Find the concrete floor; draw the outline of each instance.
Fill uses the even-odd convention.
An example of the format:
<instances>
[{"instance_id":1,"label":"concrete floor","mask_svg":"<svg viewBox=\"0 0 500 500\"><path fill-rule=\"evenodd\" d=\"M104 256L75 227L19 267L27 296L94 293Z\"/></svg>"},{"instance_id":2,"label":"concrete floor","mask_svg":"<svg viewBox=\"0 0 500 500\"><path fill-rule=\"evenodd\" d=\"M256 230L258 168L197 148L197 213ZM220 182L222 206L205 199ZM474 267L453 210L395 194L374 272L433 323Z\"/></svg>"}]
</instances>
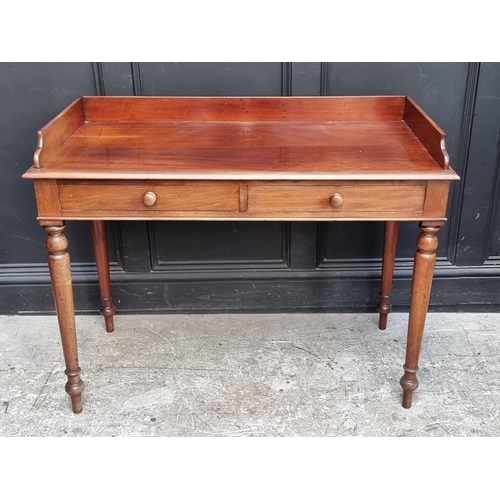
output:
<instances>
[{"instance_id":1,"label":"concrete floor","mask_svg":"<svg viewBox=\"0 0 500 500\"><path fill-rule=\"evenodd\" d=\"M26 317L0 316L0 436L500 436L500 314L429 314L420 360L419 387L415 393L413 407L408 410L402 409L400 381L404 359L407 315L392 313L387 331L378 331L376 314L214 315L116 315L114 334L106 334L101 316L78 316L77 321L81 369L86 386L83 396L84 411L79 416L71 413L69 398L64 391L65 380L63 358L55 317Z\"/></svg>"}]
</instances>

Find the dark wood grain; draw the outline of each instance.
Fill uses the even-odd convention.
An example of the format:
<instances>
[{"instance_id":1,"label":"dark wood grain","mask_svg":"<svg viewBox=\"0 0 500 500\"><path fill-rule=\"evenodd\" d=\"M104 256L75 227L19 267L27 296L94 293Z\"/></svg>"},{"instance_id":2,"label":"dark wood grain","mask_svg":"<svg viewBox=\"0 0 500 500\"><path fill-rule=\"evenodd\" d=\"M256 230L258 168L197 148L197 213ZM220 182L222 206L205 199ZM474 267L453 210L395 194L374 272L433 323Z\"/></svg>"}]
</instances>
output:
<instances>
[{"instance_id":1,"label":"dark wood grain","mask_svg":"<svg viewBox=\"0 0 500 500\"><path fill-rule=\"evenodd\" d=\"M446 135L434 122L411 98L407 97L405 102L404 119L408 126L426 148L439 165L444 169L450 169L450 163L449 155L446 148Z\"/></svg>"},{"instance_id":2,"label":"dark wood grain","mask_svg":"<svg viewBox=\"0 0 500 500\"><path fill-rule=\"evenodd\" d=\"M321 185L311 186L297 185L267 184L250 186L248 196L248 212L315 212L328 212L334 217L341 214L357 212L417 212L422 212L425 198L425 185L399 185L379 184L375 182L371 184L361 184L337 183L329 185ZM337 206L332 206L331 199L334 194L341 195L342 203Z\"/></svg>"},{"instance_id":3,"label":"dark wood grain","mask_svg":"<svg viewBox=\"0 0 500 500\"><path fill-rule=\"evenodd\" d=\"M54 152L58 150L64 143L85 121L85 117L83 105L83 97L76 100L54 118L38 132L37 148L33 156L34 168L41 168Z\"/></svg>"},{"instance_id":4,"label":"dark wood grain","mask_svg":"<svg viewBox=\"0 0 500 500\"><path fill-rule=\"evenodd\" d=\"M34 181L34 186L38 212L39 216L51 219L57 219L61 218L61 211L59 197L58 185L56 179L38 179Z\"/></svg>"},{"instance_id":5,"label":"dark wood grain","mask_svg":"<svg viewBox=\"0 0 500 500\"><path fill-rule=\"evenodd\" d=\"M444 171L403 121L340 121L320 123L301 122L287 123L200 122L168 123L140 122L86 123L46 162L42 170L33 168L25 174L24 178L91 179L247 179L333 180L350 179L458 179L457 175L450 169Z\"/></svg>"},{"instance_id":6,"label":"dark wood grain","mask_svg":"<svg viewBox=\"0 0 500 500\"><path fill-rule=\"evenodd\" d=\"M450 185L450 181L431 181L433 180L427 182L426 197L424 208L425 218L432 219L446 213Z\"/></svg>"},{"instance_id":7,"label":"dark wood grain","mask_svg":"<svg viewBox=\"0 0 500 500\"><path fill-rule=\"evenodd\" d=\"M183 185L165 183L161 184L150 182L139 182L135 183L101 184L97 183L91 184L75 185L63 183L59 186L62 211L107 210L116 210L131 211L135 210L154 211L199 211L239 211L239 186L233 183L220 185L216 183L206 184L195 182L191 184ZM144 204L144 195L149 192L154 193L156 197L155 203L151 205Z\"/></svg>"},{"instance_id":8,"label":"dark wood grain","mask_svg":"<svg viewBox=\"0 0 500 500\"><path fill-rule=\"evenodd\" d=\"M256 219L264 220L279 219L294 220L298 219L365 220L420 220L424 217L438 220L445 218L447 192L450 184L446 181L340 181L336 182L308 181L194 181L145 181L103 180L99 181L79 180L59 180L57 185L61 216L66 219L172 219ZM50 220L55 217L50 212L39 216L40 220ZM333 206L332 199L335 194L342 198L342 203Z\"/></svg>"},{"instance_id":9,"label":"dark wood grain","mask_svg":"<svg viewBox=\"0 0 500 500\"><path fill-rule=\"evenodd\" d=\"M378 121L403 119L405 100L404 96L371 96L351 97L337 96L335 97L158 97L84 97L86 118L89 121L213 121L253 122L270 121L288 122L293 121L310 121L317 122L345 120L354 121L374 120Z\"/></svg>"}]
</instances>

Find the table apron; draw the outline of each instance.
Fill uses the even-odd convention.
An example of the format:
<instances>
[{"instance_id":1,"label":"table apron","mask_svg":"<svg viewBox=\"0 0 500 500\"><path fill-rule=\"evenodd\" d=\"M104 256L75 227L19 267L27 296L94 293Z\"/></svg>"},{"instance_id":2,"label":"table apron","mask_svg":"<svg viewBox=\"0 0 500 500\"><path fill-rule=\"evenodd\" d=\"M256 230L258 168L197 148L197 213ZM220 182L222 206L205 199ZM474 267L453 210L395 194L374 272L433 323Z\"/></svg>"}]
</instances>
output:
<instances>
[{"instance_id":1,"label":"table apron","mask_svg":"<svg viewBox=\"0 0 500 500\"><path fill-rule=\"evenodd\" d=\"M101 181L44 179L35 181L39 220L80 220L84 219L139 220L336 220L445 220L446 204L450 181L252 181L248 182L232 181L125 181L115 180Z\"/></svg>"}]
</instances>

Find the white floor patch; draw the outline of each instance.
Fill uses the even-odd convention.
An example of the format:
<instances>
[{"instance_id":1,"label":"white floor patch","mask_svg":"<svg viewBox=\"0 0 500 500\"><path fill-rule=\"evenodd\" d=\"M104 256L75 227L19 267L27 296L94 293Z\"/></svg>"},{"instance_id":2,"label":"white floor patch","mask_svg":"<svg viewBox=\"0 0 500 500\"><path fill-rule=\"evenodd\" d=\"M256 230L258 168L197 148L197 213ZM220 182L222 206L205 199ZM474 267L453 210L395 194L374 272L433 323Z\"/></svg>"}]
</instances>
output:
<instances>
[{"instance_id":1,"label":"white floor patch","mask_svg":"<svg viewBox=\"0 0 500 500\"><path fill-rule=\"evenodd\" d=\"M174 395L173 391L168 388L158 388L138 395L131 398L125 401L124 406L131 408L155 406L160 405L166 405L171 404L174 400Z\"/></svg>"}]
</instances>

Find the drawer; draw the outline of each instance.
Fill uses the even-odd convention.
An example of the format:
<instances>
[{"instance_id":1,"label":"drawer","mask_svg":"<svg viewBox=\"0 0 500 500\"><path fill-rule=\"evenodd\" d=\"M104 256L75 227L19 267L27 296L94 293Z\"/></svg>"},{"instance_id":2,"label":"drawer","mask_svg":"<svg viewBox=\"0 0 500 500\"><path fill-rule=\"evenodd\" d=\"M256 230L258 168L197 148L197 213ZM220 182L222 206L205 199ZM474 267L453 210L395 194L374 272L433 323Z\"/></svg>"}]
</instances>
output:
<instances>
[{"instance_id":1,"label":"drawer","mask_svg":"<svg viewBox=\"0 0 500 500\"><path fill-rule=\"evenodd\" d=\"M61 210L66 211L208 211L239 211L239 186L235 184L217 184L192 182L187 184L148 182L122 183L100 183L96 181L75 184L71 183L59 183L59 195Z\"/></svg>"},{"instance_id":2,"label":"drawer","mask_svg":"<svg viewBox=\"0 0 500 500\"><path fill-rule=\"evenodd\" d=\"M340 184L305 186L283 185L259 185L249 186L248 193L248 211L253 212L266 212L270 211L285 212L329 212L333 213L356 212L419 212L423 211L426 189L425 184L406 185L374 184Z\"/></svg>"}]
</instances>

